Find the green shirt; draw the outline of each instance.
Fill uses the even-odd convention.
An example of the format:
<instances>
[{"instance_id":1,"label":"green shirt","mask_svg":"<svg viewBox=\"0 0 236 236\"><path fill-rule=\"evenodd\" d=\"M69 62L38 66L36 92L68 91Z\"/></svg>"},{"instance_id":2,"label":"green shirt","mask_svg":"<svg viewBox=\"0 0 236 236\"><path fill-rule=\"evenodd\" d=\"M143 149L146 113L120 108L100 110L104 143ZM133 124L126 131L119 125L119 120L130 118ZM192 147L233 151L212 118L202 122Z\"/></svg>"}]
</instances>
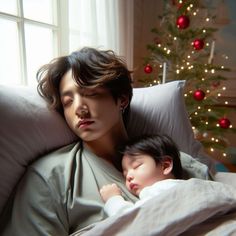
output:
<instances>
[{"instance_id":1,"label":"green shirt","mask_svg":"<svg viewBox=\"0 0 236 236\"><path fill-rule=\"evenodd\" d=\"M79 143L66 146L43 157L30 166L18 187L14 202L11 220L4 233L5 236L48 235L59 236L68 235L82 228L106 218L103 208L104 204L100 196L99 190L104 184L115 183L121 188L125 198L134 202L137 198L129 193L125 186L122 174L111 164L96 156L92 153L85 149L81 148Z\"/></svg>"}]
</instances>

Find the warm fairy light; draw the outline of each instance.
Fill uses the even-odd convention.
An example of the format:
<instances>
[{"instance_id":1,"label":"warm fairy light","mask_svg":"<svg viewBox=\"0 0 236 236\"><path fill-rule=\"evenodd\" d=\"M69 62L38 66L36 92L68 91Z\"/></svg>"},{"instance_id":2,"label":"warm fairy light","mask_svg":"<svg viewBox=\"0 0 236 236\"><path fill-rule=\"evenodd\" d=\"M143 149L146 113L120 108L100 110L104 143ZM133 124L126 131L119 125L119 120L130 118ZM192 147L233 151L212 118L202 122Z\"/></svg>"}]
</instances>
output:
<instances>
[{"instance_id":1,"label":"warm fairy light","mask_svg":"<svg viewBox=\"0 0 236 236\"><path fill-rule=\"evenodd\" d=\"M156 45L159 47L161 47L161 44Z\"/></svg>"},{"instance_id":2,"label":"warm fairy light","mask_svg":"<svg viewBox=\"0 0 236 236\"><path fill-rule=\"evenodd\" d=\"M174 37L174 40L177 40L177 37Z\"/></svg>"},{"instance_id":3,"label":"warm fairy light","mask_svg":"<svg viewBox=\"0 0 236 236\"><path fill-rule=\"evenodd\" d=\"M207 17L206 20L208 23L210 19Z\"/></svg>"},{"instance_id":4,"label":"warm fairy light","mask_svg":"<svg viewBox=\"0 0 236 236\"><path fill-rule=\"evenodd\" d=\"M193 12L193 15L196 16L198 14L195 12Z\"/></svg>"},{"instance_id":5,"label":"warm fairy light","mask_svg":"<svg viewBox=\"0 0 236 236\"><path fill-rule=\"evenodd\" d=\"M205 91L208 93L210 93L210 90L208 89Z\"/></svg>"},{"instance_id":6,"label":"warm fairy light","mask_svg":"<svg viewBox=\"0 0 236 236\"><path fill-rule=\"evenodd\" d=\"M165 51L168 49L165 47L164 50Z\"/></svg>"},{"instance_id":7,"label":"warm fairy light","mask_svg":"<svg viewBox=\"0 0 236 236\"><path fill-rule=\"evenodd\" d=\"M167 51L167 54L171 54L169 53L171 52L169 48Z\"/></svg>"},{"instance_id":8,"label":"warm fairy light","mask_svg":"<svg viewBox=\"0 0 236 236\"><path fill-rule=\"evenodd\" d=\"M194 7L193 6L193 4L190 4L190 8Z\"/></svg>"},{"instance_id":9,"label":"warm fairy light","mask_svg":"<svg viewBox=\"0 0 236 236\"><path fill-rule=\"evenodd\" d=\"M187 10L190 11L192 9L189 7L187 7Z\"/></svg>"},{"instance_id":10,"label":"warm fairy light","mask_svg":"<svg viewBox=\"0 0 236 236\"><path fill-rule=\"evenodd\" d=\"M209 124L207 120L205 123L207 126Z\"/></svg>"},{"instance_id":11,"label":"warm fairy light","mask_svg":"<svg viewBox=\"0 0 236 236\"><path fill-rule=\"evenodd\" d=\"M203 33L206 33L206 31L207 30L203 29Z\"/></svg>"},{"instance_id":12,"label":"warm fairy light","mask_svg":"<svg viewBox=\"0 0 236 236\"><path fill-rule=\"evenodd\" d=\"M218 93L217 96L220 97L221 97L221 93Z\"/></svg>"},{"instance_id":13,"label":"warm fairy light","mask_svg":"<svg viewBox=\"0 0 236 236\"><path fill-rule=\"evenodd\" d=\"M210 139L213 141L216 139L213 137Z\"/></svg>"},{"instance_id":14,"label":"warm fairy light","mask_svg":"<svg viewBox=\"0 0 236 236\"><path fill-rule=\"evenodd\" d=\"M215 69L211 69L211 73L214 74L215 73Z\"/></svg>"},{"instance_id":15,"label":"warm fairy light","mask_svg":"<svg viewBox=\"0 0 236 236\"><path fill-rule=\"evenodd\" d=\"M189 96L185 93L184 96L185 97Z\"/></svg>"},{"instance_id":16,"label":"warm fairy light","mask_svg":"<svg viewBox=\"0 0 236 236\"><path fill-rule=\"evenodd\" d=\"M210 151L213 152L214 152L214 148L210 148Z\"/></svg>"},{"instance_id":17,"label":"warm fairy light","mask_svg":"<svg viewBox=\"0 0 236 236\"><path fill-rule=\"evenodd\" d=\"M221 154L225 157L228 155L225 153Z\"/></svg>"},{"instance_id":18,"label":"warm fairy light","mask_svg":"<svg viewBox=\"0 0 236 236\"><path fill-rule=\"evenodd\" d=\"M186 57L189 59L192 57L189 55Z\"/></svg>"},{"instance_id":19,"label":"warm fairy light","mask_svg":"<svg viewBox=\"0 0 236 236\"><path fill-rule=\"evenodd\" d=\"M191 63L188 62L185 64L189 65Z\"/></svg>"},{"instance_id":20,"label":"warm fairy light","mask_svg":"<svg viewBox=\"0 0 236 236\"><path fill-rule=\"evenodd\" d=\"M162 64L160 64L159 67L162 68Z\"/></svg>"},{"instance_id":21,"label":"warm fairy light","mask_svg":"<svg viewBox=\"0 0 236 236\"><path fill-rule=\"evenodd\" d=\"M209 70L205 69L205 73L209 72L207 71Z\"/></svg>"},{"instance_id":22,"label":"warm fairy light","mask_svg":"<svg viewBox=\"0 0 236 236\"><path fill-rule=\"evenodd\" d=\"M224 69L224 66L221 66L221 69Z\"/></svg>"},{"instance_id":23,"label":"warm fairy light","mask_svg":"<svg viewBox=\"0 0 236 236\"><path fill-rule=\"evenodd\" d=\"M226 87L223 87L222 90L226 90Z\"/></svg>"},{"instance_id":24,"label":"warm fairy light","mask_svg":"<svg viewBox=\"0 0 236 236\"><path fill-rule=\"evenodd\" d=\"M181 67L182 71L184 68L182 65Z\"/></svg>"},{"instance_id":25,"label":"warm fairy light","mask_svg":"<svg viewBox=\"0 0 236 236\"><path fill-rule=\"evenodd\" d=\"M152 82L157 83L157 81L155 80Z\"/></svg>"},{"instance_id":26,"label":"warm fairy light","mask_svg":"<svg viewBox=\"0 0 236 236\"><path fill-rule=\"evenodd\" d=\"M198 112L193 113L196 115L198 115Z\"/></svg>"},{"instance_id":27,"label":"warm fairy light","mask_svg":"<svg viewBox=\"0 0 236 236\"><path fill-rule=\"evenodd\" d=\"M200 110L201 108L199 105L197 109Z\"/></svg>"},{"instance_id":28,"label":"warm fairy light","mask_svg":"<svg viewBox=\"0 0 236 236\"><path fill-rule=\"evenodd\" d=\"M205 78L200 79L203 81L205 81Z\"/></svg>"},{"instance_id":29,"label":"warm fairy light","mask_svg":"<svg viewBox=\"0 0 236 236\"><path fill-rule=\"evenodd\" d=\"M215 143L216 141L218 144L219 140L220 139L215 139Z\"/></svg>"},{"instance_id":30,"label":"warm fairy light","mask_svg":"<svg viewBox=\"0 0 236 236\"><path fill-rule=\"evenodd\" d=\"M177 68L176 73L179 74L180 72L179 68L178 70Z\"/></svg>"},{"instance_id":31,"label":"warm fairy light","mask_svg":"<svg viewBox=\"0 0 236 236\"><path fill-rule=\"evenodd\" d=\"M225 101L225 105L228 105L228 101Z\"/></svg>"},{"instance_id":32,"label":"warm fairy light","mask_svg":"<svg viewBox=\"0 0 236 236\"><path fill-rule=\"evenodd\" d=\"M208 112L211 112L211 109L209 107Z\"/></svg>"},{"instance_id":33,"label":"warm fairy light","mask_svg":"<svg viewBox=\"0 0 236 236\"><path fill-rule=\"evenodd\" d=\"M208 47L210 45L207 41L206 46Z\"/></svg>"}]
</instances>

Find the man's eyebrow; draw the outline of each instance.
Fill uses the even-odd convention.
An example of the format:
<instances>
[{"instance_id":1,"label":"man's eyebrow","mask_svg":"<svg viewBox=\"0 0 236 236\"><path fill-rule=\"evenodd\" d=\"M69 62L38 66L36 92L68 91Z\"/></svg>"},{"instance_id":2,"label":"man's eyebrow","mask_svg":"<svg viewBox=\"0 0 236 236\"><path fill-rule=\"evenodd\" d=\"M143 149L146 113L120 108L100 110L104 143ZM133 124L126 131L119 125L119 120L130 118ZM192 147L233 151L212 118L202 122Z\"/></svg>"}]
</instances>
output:
<instances>
[{"instance_id":1,"label":"man's eyebrow","mask_svg":"<svg viewBox=\"0 0 236 236\"><path fill-rule=\"evenodd\" d=\"M70 91L62 91L64 92L60 93L60 97L71 96L72 94L72 92Z\"/></svg>"}]
</instances>

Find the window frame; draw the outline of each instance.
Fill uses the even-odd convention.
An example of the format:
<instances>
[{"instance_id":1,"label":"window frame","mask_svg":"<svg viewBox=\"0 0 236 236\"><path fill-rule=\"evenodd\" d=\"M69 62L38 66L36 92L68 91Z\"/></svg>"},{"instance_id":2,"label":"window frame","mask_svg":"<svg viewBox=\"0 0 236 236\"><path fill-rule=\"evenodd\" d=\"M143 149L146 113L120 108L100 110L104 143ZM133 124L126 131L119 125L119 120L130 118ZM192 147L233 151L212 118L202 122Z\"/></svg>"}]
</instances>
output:
<instances>
[{"instance_id":1,"label":"window frame","mask_svg":"<svg viewBox=\"0 0 236 236\"><path fill-rule=\"evenodd\" d=\"M23 0L17 0L17 15L12 14L0 11L0 18L3 19L12 21L17 24L19 45L20 69L20 84L27 86L29 83L28 73L26 53L26 44L25 29L25 25L28 24L38 26L52 30L53 38L53 43L52 47L53 51L53 58L64 54L68 54L69 50L69 26L68 13L67 9L69 4L67 0L53 0L53 24L45 23L40 21L29 19L24 17L23 8Z\"/></svg>"}]
</instances>

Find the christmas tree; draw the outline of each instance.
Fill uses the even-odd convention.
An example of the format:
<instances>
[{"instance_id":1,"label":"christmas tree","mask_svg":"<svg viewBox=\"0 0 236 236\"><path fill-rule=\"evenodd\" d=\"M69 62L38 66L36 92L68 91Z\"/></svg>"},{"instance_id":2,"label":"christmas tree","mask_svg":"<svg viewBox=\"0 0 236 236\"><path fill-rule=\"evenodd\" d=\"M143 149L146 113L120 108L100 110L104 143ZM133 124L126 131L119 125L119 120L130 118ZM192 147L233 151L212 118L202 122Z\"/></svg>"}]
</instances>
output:
<instances>
[{"instance_id":1,"label":"christmas tree","mask_svg":"<svg viewBox=\"0 0 236 236\"><path fill-rule=\"evenodd\" d=\"M139 81L145 86L150 86L175 80L186 80L186 86L185 90L186 106L195 136L204 146L208 150L212 152L217 152L224 156L227 156L227 148L229 143L226 137L226 132L236 132L236 129L232 127L231 122L228 116L231 109L226 100L222 102L221 95L226 88L223 81L227 79L227 72L231 70L224 65L219 65L214 63L216 55L214 34L219 30L212 26L216 17L213 9L205 4L203 0L167 0L163 1L164 7L163 13L159 18L159 25L151 30L154 35L154 41L146 46L149 52L148 56L144 60L144 72L145 76Z\"/></svg>"}]
</instances>

